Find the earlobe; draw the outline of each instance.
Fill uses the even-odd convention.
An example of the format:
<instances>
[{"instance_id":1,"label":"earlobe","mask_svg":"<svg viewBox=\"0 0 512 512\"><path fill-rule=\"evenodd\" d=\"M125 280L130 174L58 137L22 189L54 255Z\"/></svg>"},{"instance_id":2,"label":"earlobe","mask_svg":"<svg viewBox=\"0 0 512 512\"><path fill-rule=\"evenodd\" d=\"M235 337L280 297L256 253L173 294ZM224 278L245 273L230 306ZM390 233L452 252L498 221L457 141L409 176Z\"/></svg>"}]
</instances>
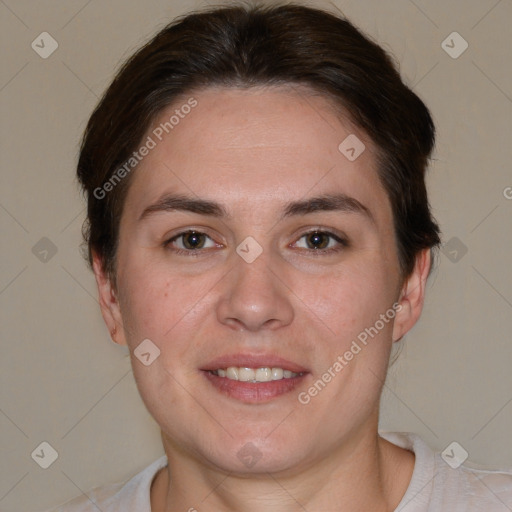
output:
<instances>
[{"instance_id":1,"label":"earlobe","mask_svg":"<svg viewBox=\"0 0 512 512\"><path fill-rule=\"evenodd\" d=\"M113 341L121 345L126 345L121 314L118 300L110 279L106 274L103 268L102 259L97 253L93 252L93 269L98 289L100 307L103 318Z\"/></svg>"},{"instance_id":2,"label":"earlobe","mask_svg":"<svg viewBox=\"0 0 512 512\"><path fill-rule=\"evenodd\" d=\"M396 316L393 328L393 341L398 341L415 325L421 314L424 302L426 285L431 263L431 253L429 248L422 250L417 254L413 271L406 279L402 287L399 299L397 301L401 307Z\"/></svg>"}]
</instances>

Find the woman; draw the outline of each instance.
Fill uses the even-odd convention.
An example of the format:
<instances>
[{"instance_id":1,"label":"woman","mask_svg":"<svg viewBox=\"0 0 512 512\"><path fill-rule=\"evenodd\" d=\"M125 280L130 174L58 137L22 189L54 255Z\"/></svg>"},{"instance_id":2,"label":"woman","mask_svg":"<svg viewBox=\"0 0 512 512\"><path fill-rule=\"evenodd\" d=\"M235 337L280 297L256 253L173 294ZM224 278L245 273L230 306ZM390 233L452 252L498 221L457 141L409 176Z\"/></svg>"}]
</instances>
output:
<instances>
[{"instance_id":1,"label":"woman","mask_svg":"<svg viewBox=\"0 0 512 512\"><path fill-rule=\"evenodd\" d=\"M392 346L414 326L421 313L432 253L440 242L438 226L431 215L424 180L435 137L430 113L420 99L405 86L387 54L346 20L319 10L295 5L266 7L233 6L189 15L166 27L123 66L93 114L85 132L77 172L88 200L88 224L84 233L99 292L102 314L115 342L129 346L135 379L144 403L161 428L165 455L127 483L98 489L58 510L147 511L430 511L509 510L512 506L512 472L476 470L457 461L449 465L414 434L378 433L379 402Z\"/></svg>"}]
</instances>

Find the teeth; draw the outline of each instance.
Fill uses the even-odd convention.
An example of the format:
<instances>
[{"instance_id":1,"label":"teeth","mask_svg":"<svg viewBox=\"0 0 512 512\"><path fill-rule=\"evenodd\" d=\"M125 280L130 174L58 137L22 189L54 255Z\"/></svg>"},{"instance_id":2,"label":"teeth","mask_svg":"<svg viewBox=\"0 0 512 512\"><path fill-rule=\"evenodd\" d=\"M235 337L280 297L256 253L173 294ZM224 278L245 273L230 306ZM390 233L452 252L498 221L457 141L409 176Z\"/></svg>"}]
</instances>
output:
<instances>
[{"instance_id":1,"label":"teeth","mask_svg":"<svg viewBox=\"0 0 512 512\"><path fill-rule=\"evenodd\" d=\"M229 367L226 371L226 377L233 380L238 380L238 368L233 367Z\"/></svg>"},{"instance_id":2,"label":"teeth","mask_svg":"<svg viewBox=\"0 0 512 512\"><path fill-rule=\"evenodd\" d=\"M281 368L272 368L272 380L280 380L283 378L284 372Z\"/></svg>"},{"instance_id":3,"label":"teeth","mask_svg":"<svg viewBox=\"0 0 512 512\"><path fill-rule=\"evenodd\" d=\"M272 380L272 372L271 368L266 367L264 368L260 368L256 370L255 375L255 380L259 382L267 382Z\"/></svg>"},{"instance_id":4,"label":"teeth","mask_svg":"<svg viewBox=\"0 0 512 512\"><path fill-rule=\"evenodd\" d=\"M292 378L301 375L301 374L275 367L273 368L267 367L263 367L255 369L246 367L229 367L226 369L221 369L211 372L220 377L224 377L233 380L237 380L245 382L267 382L275 380L280 380L284 378Z\"/></svg>"},{"instance_id":5,"label":"teeth","mask_svg":"<svg viewBox=\"0 0 512 512\"><path fill-rule=\"evenodd\" d=\"M253 369L249 368L239 368L238 371L238 380L246 382L251 381L255 379L255 372Z\"/></svg>"}]
</instances>

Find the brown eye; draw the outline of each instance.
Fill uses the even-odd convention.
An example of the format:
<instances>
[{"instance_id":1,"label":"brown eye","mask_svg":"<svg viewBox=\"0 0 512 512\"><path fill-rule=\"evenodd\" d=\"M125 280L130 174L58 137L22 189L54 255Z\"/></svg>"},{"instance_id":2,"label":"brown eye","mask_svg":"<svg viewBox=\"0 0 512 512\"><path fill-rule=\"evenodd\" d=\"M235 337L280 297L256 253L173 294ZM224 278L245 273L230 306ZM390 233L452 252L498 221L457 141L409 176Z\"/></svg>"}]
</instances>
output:
<instances>
[{"instance_id":1,"label":"brown eye","mask_svg":"<svg viewBox=\"0 0 512 512\"><path fill-rule=\"evenodd\" d=\"M306 235L307 245L308 243L309 248L314 249L323 249L327 247L329 243L329 237L326 233L320 232L313 232Z\"/></svg>"},{"instance_id":2,"label":"brown eye","mask_svg":"<svg viewBox=\"0 0 512 512\"><path fill-rule=\"evenodd\" d=\"M205 235L202 233L192 231L186 233L182 235L183 245L186 249L198 249L203 247L205 242Z\"/></svg>"},{"instance_id":3,"label":"brown eye","mask_svg":"<svg viewBox=\"0 0 512 512\"><path fill-rule=\"evenodd\" d=\"M189 230L184 232L180 233L163 243L164 247L178 254L191 255L201 254L201 249L207 249L217 246L210 237L204 233L193 230Z\"/></svg>"},{"instance_id":4,"label":"brown eye","mask_svg":"<svg viewBox=\"0 0 512 512\"><path fill-rule=\"evenodd\" d=\"M310 253L315 254L318 250L318 254L325 254L339 251L348 246L348 242L344 239L337 235L327 231L315 230L304 234L296 244L299 248L308 250ZM305 242L300 242L303 238Z\"/></svg>"}]
</instances>

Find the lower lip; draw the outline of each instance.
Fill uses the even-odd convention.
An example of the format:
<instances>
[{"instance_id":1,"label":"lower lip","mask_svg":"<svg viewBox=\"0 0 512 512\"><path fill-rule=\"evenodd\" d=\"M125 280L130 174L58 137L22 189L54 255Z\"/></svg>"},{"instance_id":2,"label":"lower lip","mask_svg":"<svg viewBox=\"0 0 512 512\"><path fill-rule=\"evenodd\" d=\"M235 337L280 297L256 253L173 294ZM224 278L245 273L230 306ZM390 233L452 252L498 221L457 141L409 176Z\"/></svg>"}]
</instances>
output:
<instances>
[{"instance_id":1,"label":"lower lip","mask_svg":"<svg viewBox=\"0 0 512 512\"><path fill-rule=\"evenodd\" d=\"M302 382L307 374L304 374L289 378L285 378L278 380L258 383L238 381L215 375L208 371L203 371L203 373L210 383L219 391L225 395L247 403L262 403L267 402L279 396L289 393L298 387Z\"/></svg>"}]
</instances>

